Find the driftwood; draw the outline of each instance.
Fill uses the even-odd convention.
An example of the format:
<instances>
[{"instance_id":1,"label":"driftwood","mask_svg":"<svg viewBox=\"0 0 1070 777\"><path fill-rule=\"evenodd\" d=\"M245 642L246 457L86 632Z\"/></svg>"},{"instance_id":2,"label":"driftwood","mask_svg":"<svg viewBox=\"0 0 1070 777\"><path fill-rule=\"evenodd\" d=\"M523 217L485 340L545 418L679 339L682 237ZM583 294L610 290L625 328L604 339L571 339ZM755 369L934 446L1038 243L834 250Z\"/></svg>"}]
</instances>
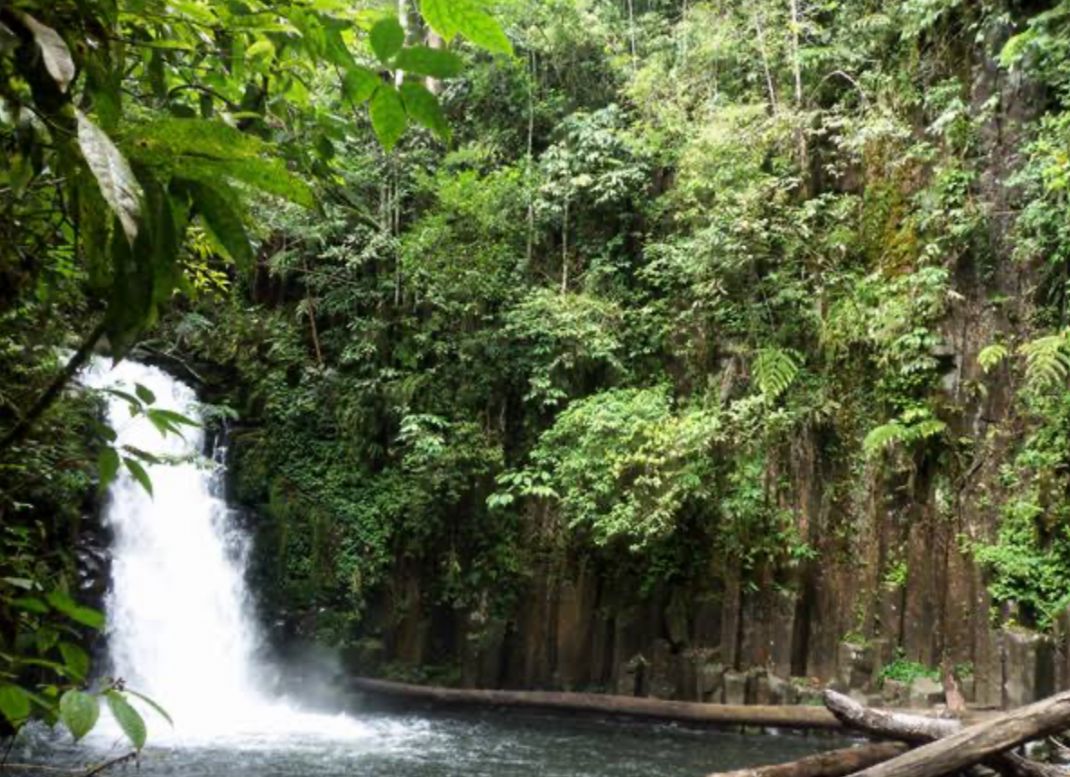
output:
<instances>
[{"instance_id":1,"label":"driftwood","mask_svg":"<svg viewBox=\"0 0 1070 777\"><path fill-rule=\"evenodd\" d=\"M875 736L917 743L930 742L954 734L963 726L959 720L951 718L938 718L883 710L866 707L845 695L827 688L823 693L823 699L826 707L847 727Z\"/></svg>"},{"instance_id":2,"label":"driftwood","mask_svg":"<svg viewBox=\"0 0 1070 777\"><path fill-rule=\"evenodd\" d=\"M1031 740L1038 739L1070 727L1070 690L965 728L880 764L858 771L858 777L937 777L978 764Z\"/></svg>"},{"instance_id":3,"label":"driftwood","mask_svg":"<svg viewBox=\"0 0 1070 777\"><path fill-rule=\"evenodd\" d=\"M712 774L707 777L844 777L872 765L886 761L907 751L910 745L898 742L882 742L835 750L806 757L787 763L763 766Z\"/></svg>"},{"instance_id":4,"label":"driftwood","mask_svg":"<svg viewBox=\"0 0 1070 777\"><path fill-rule=\"evenodd\" d=\"M355 690L388 698L450 706L492 706L546 710L559 712L630 716L716 726L748 726L805 729L838 729L842 727L834 715L823 707L794 706L731 705L661 700L652 698L580 693L462 689L415 685L365 678L355 678L349 682Z\"/></svg>"},{"instance_id":5,"label":"driftwood","mask_svg":"<svg viewBox=\"0 0 1070 777\"><path fill-rule=\"evenodd\" d=\"M939 740L963 729L963 721L953 718L932 718L865 707L849 697L831 690L826 690L823 694L825 705L846 726L872 736L917 743ZM1004 752L984 759L984 763L1002 774L1009 774L1018 777L1070 777L1070 771L1063 767L1041 763L1010 752Z\"/></svg>"}]
</instances>

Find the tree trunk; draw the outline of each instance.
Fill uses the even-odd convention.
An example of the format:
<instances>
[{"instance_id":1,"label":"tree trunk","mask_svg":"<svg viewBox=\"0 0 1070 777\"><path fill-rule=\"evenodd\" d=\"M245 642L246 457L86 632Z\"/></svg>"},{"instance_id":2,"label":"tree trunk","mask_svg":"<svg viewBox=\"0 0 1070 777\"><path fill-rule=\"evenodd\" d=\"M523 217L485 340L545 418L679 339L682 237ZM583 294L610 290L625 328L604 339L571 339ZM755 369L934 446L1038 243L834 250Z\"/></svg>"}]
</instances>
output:
<instances>
[{"instance_id":1,"label":"tree trunk","mask_svg":"<svg viewBox=\"0 0 1070 777\"><path fill-rule=\"evenodd\" d=\"M823 695L825 705L845 726L873 736L895 739L910 742L929 742L945 738L962 730L962 721L951 718L935 718L902 713L895 713L865 707L846 696L831 690L826 690ZM1019 777L1068 777L1068 771L1061 767L1040 763L1013 753L1003 753L984 759L985 764L1003 774L1015 775Z\"/></svg>"},{"instance_id":2,"label":"tree trunk","mask_svg":"<svg viewBox=\"0 0 1070 777\"><path fill-rule=\"evenodd\" d=\"M865 707L844 694L829 689L822 692L825 705L845 726L867 734L909 742L922 743L928 742L948 736L961 730L961 722L955 719L929 717L888 711Z\"/></svg>"},{"instance_id":3,"label":"tree trunk","mask_svg":"<svg viewBox=\"0 0 1070 777\"><path fill-rule=\"evenodd\" d=\"M769 96L771 111L774 116L778 113L778 103L775 89L772 77L761 18L759 12L755 11L753 18L764 74Z\"/></svg>"},{"instance_id":4,"label":"tree trunk","mask_svg":"<svg viewBox=\"0 0 1070 777\"><path fill-rule=\"evenodd\" d=\"M960 730L950 735L885 762L858 772L858 777L938 777L982 762L1031 740L1040 738L1070 727L1070 690Z\"/></svg>"},{"instance_id":5,"label":"tree trunk","mask_svg":"<svg viewBox=\"0 0 1070 777\"><path fill-rule=\"evenodd\" d=\"M824 707L805 706L731 705L663 700L654 698L566 692L465 689L415 685L367 678L353 678L348 685L354 690L365 692L386 701L393 699L408 705L426 703L448 706L474 706L540 709L566 713L634 716L649 719L678 721L702 725L742 725L805 729L842 729L840 722Z\"/></svg>"},{"instance_id":6,"label":"tree trunk","mask_svg":"<svg viewBox=\"0 0 1070 777\"><path fill-rule=\"evenodd\" d=\"M744 769L708 775L708 777L844 777L869 766L883 762L902 754L910 748L908 744L897 742L883 742L835 750L806 757L792 762Z\"/></svg>"}]
</instances>

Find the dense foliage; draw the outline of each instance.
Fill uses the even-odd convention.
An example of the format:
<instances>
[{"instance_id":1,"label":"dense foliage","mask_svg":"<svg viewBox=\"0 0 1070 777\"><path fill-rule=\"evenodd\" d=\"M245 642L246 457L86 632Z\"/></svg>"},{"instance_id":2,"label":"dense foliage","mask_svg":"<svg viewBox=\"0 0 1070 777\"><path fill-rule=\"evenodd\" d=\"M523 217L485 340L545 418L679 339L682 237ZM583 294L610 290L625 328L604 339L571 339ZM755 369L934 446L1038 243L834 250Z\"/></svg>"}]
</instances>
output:
<instances>
[{"instance_id":1,"label":"dense foliage","mask_svg":"<svg viewBox=\"0 0 1070 777\"><path fill-rule=\"evenodd\" d=\"M1046 628L1070 601L1068 245L1070 2L758 0L509 0L496 6L505 34L467 0L457 23L434 15L451 3L421 3L429 25L374 3L177 2L165 19L140 2L81 30L85 4L51 4L39 22L103 44L72 48L84 86L65 88L42 58L61 106L46 105L17 54L5 53L4 115L3 370L4 421L12 427L55 367L55 349L97 315L119 353L138 342L157 356L194 366L241 420L231 429L236 497L260 510L255 574L266 606L296 629L336 644L356 643L386 590L397 614L415 606L397 580L418 577L423 603L490 616L509 613L534 578L564 558L588 558L630 591L711 576L792 588L862 531L878 483L895 500L925 501L939 517L961 510L965 484L996 460L978 508L993 530L959 542L984 567L990 596L1023 623ZM64 526L93 479L91 411L72 398L56 405L5 457L3 516L55 514ZM799 494L811 478L821 477L843 542L815 544ZM136 235L93 161L98 152L138 181L144 206ZM913 574L894 547L880 578L894 588ZM3 21L25 48L35 27L18 15ZM379 77L378 67L449 80ZM996 405L1012 420L999 429L985 420ZM442 47L438 32L482 45ZM434 132L401 134L409 117ZM349 109L370 97L369 116Z\"/></svg>"},{"instance_id":2,"label":"dense foliage","mask_svg":"<svg viewBox=\"0 0 1070 777\"><path fill-rule=\"evenodd\" d=\"M227 286L229 273L248 273L255 255L247 230L251 202L287 201L311 210L318 203L309 179L330 190L334 144L366 130L389 152L412 121L446 140L450 134L435 93L441 79L459 75L463 60L444 46L459 35L486 50L508 54L512 46L493 17L470 0L425 1L422 18L343 3L145 2L20 0L0 8L0 268L3 335L0 539L0 734L35 717L62 721L77 740L94 726L103 700L136 749L145 743L145 726L122 680L91 677L84 629L101 629L104 616L78 601L75 554L82 514L93 509L93 495L124 469L151 494L152 483L143 464L160 462L151 452L128 446L118 447L89 391L67 398L60 395L103 340L114 359L121 359L176 298L195 301ZM144 414L165 435L193 422L171 409L157 407L150 391L139 385L107 391L128 401L132 414ZM437 34L433 45L418 43L406 28L417 23Z\"/></svg>"}]
</instances>

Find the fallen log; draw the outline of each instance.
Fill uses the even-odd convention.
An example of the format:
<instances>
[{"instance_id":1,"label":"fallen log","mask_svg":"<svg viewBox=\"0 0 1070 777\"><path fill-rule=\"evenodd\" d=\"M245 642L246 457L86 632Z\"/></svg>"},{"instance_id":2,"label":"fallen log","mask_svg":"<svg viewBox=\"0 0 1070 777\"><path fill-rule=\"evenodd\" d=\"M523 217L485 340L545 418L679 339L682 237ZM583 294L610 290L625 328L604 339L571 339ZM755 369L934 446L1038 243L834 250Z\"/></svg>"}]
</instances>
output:
<instances>
[{"instance_id":1,"label":"fallen log","mask_svg":"<svg viewBox=\"0 0 1070 777\"><path fill-rule=\"evenodd\" d=\"M962 730L963 721L953 718L935 718L906 713L893 712L866 707L843 694L828 689L822 693L825 705L844 725L871 736L895 739L908 742L929 742L941 739ZM1038 762L1009 751L984 759L984 763L1003 774L1015 775L1019 777L1070 777L1070 771L1063 767Z\"/></svg>"},{"instance_id":2,"label":"fallen log","mask_svg":"<svg viewBox=\"0 0 1070 777\"><path fill-rule=\"evenodd\" d=\"M958 719L929 717L907 713L891 712L864 706L848 696L827 688L822 695L826 708L840 720L845 726L867 734L910 742L928 742L942 738L961 730L962 724Z\"/></svg>"},{"instance_id":3,"label":"fallen log","mask_svg":"<svg viewBox=\"0 0 1070 777\"><path fill-rule=\"evenodd\" d=\"M367 678L355 678L349 682L354 690L389 698L448 706L478 706L524 708L558 712L629 716L716 726L753 726L775 728L814 729L839 729L843 725L824 707L808 706L728 705L597 694L537 691L515 691L462 689L415 685Z\"/></svg>"},{"instance_id":4,"label":"fallen log","mask_svg":"<svg viewBox=\"0 0 1070 777\"><path fill-rule=\"evenodd\" d=\"M892 759L857 772L857 777L937 777L978 764L1031 740L1041 738L1070 727L1070 690L957 731Z\"/></svg>"},{"instance_id":5,"label":"fallen log","mask_svg":"<svg viewBox=\"0 0 1070 777\"><path fill-rule=\"evenodd\" d=\"M711 774L707 777L844 777L868 766L886 761L907 751L909 745L898 742L881 742L840 749L805 757L792 762L742 769L734 771Z\"/></svg>"}]
</instances>

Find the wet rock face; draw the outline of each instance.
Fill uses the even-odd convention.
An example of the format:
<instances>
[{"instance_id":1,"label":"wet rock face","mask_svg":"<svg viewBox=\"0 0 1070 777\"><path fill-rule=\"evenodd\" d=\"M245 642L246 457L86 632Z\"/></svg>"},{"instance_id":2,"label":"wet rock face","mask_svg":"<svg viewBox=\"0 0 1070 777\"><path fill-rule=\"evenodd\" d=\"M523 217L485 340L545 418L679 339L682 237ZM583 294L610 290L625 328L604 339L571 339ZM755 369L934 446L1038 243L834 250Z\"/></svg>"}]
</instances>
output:
<instances>
[{"instance_id":1,"label":"wet rock face","mask_svg":"<svg viewBox=\"0 0 1070 777\"><path fill-rule=\"evenodd\" d=\"M779 657L793 653L798 631L776 627L787 607L748 607L745 599L767 594L738 592L738 601L720 591L695 594L683 588L661 592L645 600L601 583L597 569L577 563L558 582L542 579L512 617L421 606L419 586L407 577L413 570L404 569L392 590L409 604L401 617L380 620L374 660L366 656L354 668L398 662L418 665L434 655L453 656L432 649L434 645L455 645L460 682L467 687L609 691L615 694L731 704L794 704L821 703L815 691L826 686L852 693L870 705L929 707L945 703L943 683L925 677L908 683L884 678L882 669L899 657L933 668L940 662L924 653L913 659L903 654L903 645L885 637L836 641L833 653L815 665L808 662L805 677L783 671ZM1070 678L1070 611L1062 618L1055 639L1018 629L1002 630L986 626L958 661L959 681L967 700L980 706L1020 705L1067 686ZM710 627L729 622L746 611L750 619L737 621L736 635ZM732 617L714 613L714 604L737 611ZM816 619L808 626L814 630L827 627ZM400 613L396 606L383 605L382 611ZM456 628L457 634L436 633L444 629ZM938 620L926 626L939 629Z\"/></svg>"}]
</instances>

